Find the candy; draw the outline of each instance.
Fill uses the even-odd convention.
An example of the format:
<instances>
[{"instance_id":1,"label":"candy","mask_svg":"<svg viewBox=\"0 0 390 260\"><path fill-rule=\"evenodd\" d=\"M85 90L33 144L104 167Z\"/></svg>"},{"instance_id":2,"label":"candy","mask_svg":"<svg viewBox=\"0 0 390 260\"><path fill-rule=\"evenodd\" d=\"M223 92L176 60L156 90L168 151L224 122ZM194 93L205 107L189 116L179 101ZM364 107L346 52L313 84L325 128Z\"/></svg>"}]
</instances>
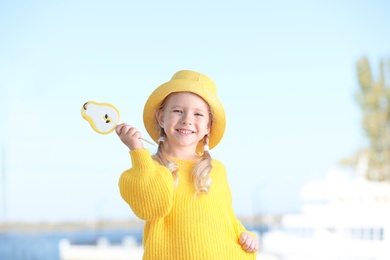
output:
<instances>
[{"instance_id":1,"label":"candy","mask_svg":"<svg viewBox=\"0 0 390 260\"><path fill-rule=\"evenodd\" d=\"M81 113L83 118L88 121L93 130L101 134L108 134L114 131L119 122L120 116L119 110L111 104L107 103L100 103L93 101L88 101L82 106ZM140 139L153 145L155 144L143 138Z\"/></svg>"},{"instance_id":2,"label":"candy","mask_svg":"<svg viewBox=\"0 0 390 260\"><path fill-rule=\"evenodd\" d=\"M101 134L108 134L115 130L116 127L119 122L120 116L118 109L114 106L108 103L100 103L93 101L87 101L83 106L81 110L82 117L89 122L90 126L97 132Z\"/></svg>"}]
</instances>

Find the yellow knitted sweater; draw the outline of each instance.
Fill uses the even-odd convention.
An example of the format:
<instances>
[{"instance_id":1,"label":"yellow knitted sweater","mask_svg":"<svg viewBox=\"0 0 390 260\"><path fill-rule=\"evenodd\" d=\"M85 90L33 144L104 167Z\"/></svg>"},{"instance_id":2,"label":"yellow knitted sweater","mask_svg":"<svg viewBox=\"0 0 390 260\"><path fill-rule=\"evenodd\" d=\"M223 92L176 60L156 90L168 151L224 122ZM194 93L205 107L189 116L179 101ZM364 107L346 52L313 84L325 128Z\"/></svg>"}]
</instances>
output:
<instances>
[{"instance_id":1,"label":"yellow knitted sweater","mask_svg":"<svg viewBox=\"0 0 390 260\"><path fill-rule=\"evenodd\" d=\"M143 260L225 260L256 259L256 253L246 253L238 242L241 232L247 232L235 216L232 206L232 199L225 168L221 162L213 159L212 164L213 168L211 173L212 183L209 193L200 195L194 198L195 190L192 179L192 170L195 164L194 160L175 160L179 168L179 177L178 186L174 187L173 176L169 170L152 159L149 150L145 149L131 150L132 168L122 173L119 182L120 194L138 217L146 221L143 240L144 248Z\"/></svg>"}]
</instances>

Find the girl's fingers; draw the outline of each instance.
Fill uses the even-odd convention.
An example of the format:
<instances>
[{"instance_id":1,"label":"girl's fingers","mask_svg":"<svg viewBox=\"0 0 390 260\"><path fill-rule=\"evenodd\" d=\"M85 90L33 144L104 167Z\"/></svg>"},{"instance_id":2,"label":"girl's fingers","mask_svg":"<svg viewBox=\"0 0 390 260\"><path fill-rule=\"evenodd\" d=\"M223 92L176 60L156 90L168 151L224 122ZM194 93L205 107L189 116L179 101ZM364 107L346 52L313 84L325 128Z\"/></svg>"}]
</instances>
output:
<instances>
[{"instance_id":1,"label":"girl's fingers","mask_svg":"<svg viewBox=\"0 0 390 260\"><path fill-rule=\"evenodd\" d=\"M120 125L118 125L115 130L118 136L121 134L122 126Z\"/></svg>"},{"instance_id":2,"label":"girl's fingers","mask_svg":"<svg viewBox=\"0 0 390 260\"><path fill-rule=\"evenodd\" d=\"M126 124L127 123L123 123L119 125L116 128L116 133L119 135L126 135L128 134L130 130L134 129L136 132L137 130L131 126Z\"/></svg>"},{"instance_id":3,"label":"girl's fingers","mask_svg":"<svg viewBox=\"0 0 390 260\"><path fill-rule=\"evenodd\" d=\"M251 250L252 242L251 240L247 240L243 246L246 251L250 251Z\"/></svg>"},{"instance_id":4,"label":"girl's fingers","mask_svg":"<svg viewBox=\"0 0 390 260\"><path fill-rule=\"evenodd\" d=\"M123 132L122 131L123 127L127 124L123 123L118 125L117 126L115 130L118 136L119 135Z\"/></svg>"},{"instance_id":5,"label":"girl's fingers","mask_svg":"<svg viewBox=\"0 0 390 260\"><path fill-rule=\"evenodd\" d=\"M255 238L251 237L250 235L246 233L242 233L240 237L239 242L242 246L243 249L247 252L256 252L258 249L258 244Z\"/></svg>"},{"instance_id":6,"label":"girl's fingers","mask_svg":"<svg viewBox=\"0 0 390 260\"><path fill-rule=\"evenodd\" d=\"M240 236L240 237L239 241L242 246L246 241L248 237L247 238L248 234L244 233L243 232Z\"/></svg>"}]
</instances>

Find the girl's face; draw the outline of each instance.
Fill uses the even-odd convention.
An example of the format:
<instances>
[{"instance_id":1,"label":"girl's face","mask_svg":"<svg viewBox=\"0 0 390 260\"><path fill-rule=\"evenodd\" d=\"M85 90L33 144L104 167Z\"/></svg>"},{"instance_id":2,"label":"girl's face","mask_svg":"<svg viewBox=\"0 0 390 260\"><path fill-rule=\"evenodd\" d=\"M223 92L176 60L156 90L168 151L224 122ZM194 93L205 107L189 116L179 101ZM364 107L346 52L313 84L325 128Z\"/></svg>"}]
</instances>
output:
<instances>
[{"instance_id":1,"label":"girl's face","mask_svg":"<svg viewBox=\"0 0 390 260\"><path fill-rule=\"evenodd\" d=\"M198 142L204 138L210 131L210 110L208 105L202 98L195 94L187 92L181 92L177 93L174 93L166 98L163 109L157 113L157 119L160 127L164 129L169 152L173 154L177 151L189 148L195 153Z\"/></svg>"}]
</instances>

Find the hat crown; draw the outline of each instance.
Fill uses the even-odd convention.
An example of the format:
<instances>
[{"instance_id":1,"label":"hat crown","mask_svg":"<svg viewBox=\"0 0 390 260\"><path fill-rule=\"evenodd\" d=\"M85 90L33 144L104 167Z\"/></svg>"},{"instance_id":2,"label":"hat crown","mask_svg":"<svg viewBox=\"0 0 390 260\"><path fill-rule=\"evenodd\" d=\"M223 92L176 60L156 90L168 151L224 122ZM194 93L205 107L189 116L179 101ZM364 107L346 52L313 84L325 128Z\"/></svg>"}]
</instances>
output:
<instances>
[{"instance_id":1,"label":"hat crown","mask_svg":"<svg viewBox=\"0 0 390 260\"><path fill-rule=\"evenodd\" d=\"M189 70L182 70L177 72L172 76L171 81L176 80L186 80L195 81L201 83L202 87L210 91L216 95L217 93L217 89L216 85L210 78L205 75L201 74L201 73Z\"/></svg>"}]
</instances>

